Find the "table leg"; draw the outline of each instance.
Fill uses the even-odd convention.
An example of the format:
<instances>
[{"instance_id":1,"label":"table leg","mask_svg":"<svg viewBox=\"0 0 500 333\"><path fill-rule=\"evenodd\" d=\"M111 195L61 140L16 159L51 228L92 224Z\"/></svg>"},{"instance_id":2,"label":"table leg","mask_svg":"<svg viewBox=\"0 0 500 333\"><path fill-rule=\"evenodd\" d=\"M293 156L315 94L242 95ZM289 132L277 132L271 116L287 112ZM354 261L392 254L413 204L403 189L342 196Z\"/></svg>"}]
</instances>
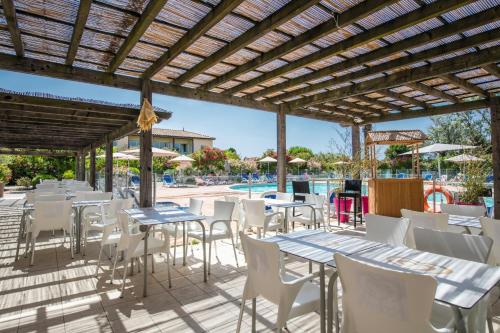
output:
<instances>
[{"instance_id":1,"label":"table leg","mask_svg":"<svg viewBox=\"0 0 500 333\"><path fill-rule=\"evenodd\" d=\"M16 260L17 262L19 253L21 240L22 238L25 222L26 215L26 211L23 211L23 213L21 217L19 228L17 243L15 258L15 262Z\"/></svg>"},{"instance_id":2,"label":"table leg","mask_svg":"<svg viewBox=\"0 0 500 333\"><path fill-rule=\"evenodd\" d=\"M288 207L285 207L284 225L284 233L288 233Z\"/></svg>"},{"instance_id":3,"label":"table leg","mask_svg":"<svg viewBox=\"0 0 500 333\"><path fill-rule=\"evenodd\" d=\"M144 261L143 274L143 297L147 297L147 268L148 248L148 242L150 226L147 226L145 231L144 242L144 256L143 263Z\"/></svg>"},{"instance_id":4,"label":"table leg","mask_svg":"<svg viewBox=\"0 0 500 333\"><path fill-rule=\"evenodd\" d=\"M453 312L455 319L456 327L455 327L457 332L460 333L465 333L466 331L466 329L464 319L462 314L459 308L454 306L452 306Z\"/></svg>"},{"instance_id":5,"label":"table leg","mask_svg":"<svg viewBox=\"0 0 500 333\"><path fill-rule=\"evenodd\" d=\"M75 253L80 253L81 237L81 216L82 208L77 208L79 207L75 208L75 212L76 222L75 220L76 228L76 242Z\"/></svg>"},{"instance_id":6,"label":"table leg","mask_svg":"<svg viewBox=\"0 0 500 333\"><path fill-rule=\"evenodd\" d=\"M205 227L202 221L197 221L200 226L201 226L203 235L202 243L203 255L203 259L204 277L204 282L207 282L207 269L206 250L206 245L205 247L206 241L206 232Z\"/></svg>"},{"instance_id":7,"label":"table leg","mask_svg":"<svg viewBox=\"0 0 500 333\"><path fill-rule=\"evenodd\" d=\"M465 232L468 234L472 234L472 233L469 227L468 226L464 226Z\"/></svg>"},{"instance_id":8,"label":"table leg","mask_svg":"<svg viewBox=\"0 0 500 333\"><path fill-rule=\"evenodd\" d=\"M183 249L182 248L183 254L183 266L186 266L186 256L187 252L186 250L187 246L186 241L186 223L188 222L184 222L183 225L183 231L182 235L183 239L182 243Z\"/></svg>"},{"instance_id":9,"label":"table leg","mask_svg":"<svg viewBox=\"0 0 500 333\"><path fill-rule=\"evenodd\" d=\"M354 209L354 229L356 229L357 212L357 203L355 195L353 199Z\"/></svg>"},{"instance_id":10,"label":"table leg","mask_svg":"<svg viewBox=\"0 0 500 333\"><path fill-rule=\"evenodd\" d=\"M335 319L336 333L340 332L339 331L339 321L338 308L337 287L336 282L338 275L337 271L335 271L330 278L328 286L328 295L327 299L328 303L327 312L327 333L333 333L333 314L335 309Z\"/></svg>"},{"instance_id":11,"label":"table leg","mask_svg":"<svg viewBox=\"0 0 500 333\"><path fill-rule=\"evenodd\" d=\"M326 319L325 317L326 313L325 309L326 305L325 294L325 267L323 263L321 263L320 266L320 322L320 331L321 333L325 333L326 331L325 322L326 324Z\"/></svg>"}]
</instances>

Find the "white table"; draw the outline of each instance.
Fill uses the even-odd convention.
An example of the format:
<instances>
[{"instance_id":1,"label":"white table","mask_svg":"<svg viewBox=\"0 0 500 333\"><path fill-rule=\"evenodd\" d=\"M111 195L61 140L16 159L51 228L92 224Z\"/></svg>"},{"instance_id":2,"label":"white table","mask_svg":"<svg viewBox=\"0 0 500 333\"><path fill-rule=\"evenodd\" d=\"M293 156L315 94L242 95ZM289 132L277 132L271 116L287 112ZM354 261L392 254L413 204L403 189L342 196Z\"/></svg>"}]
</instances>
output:
<instances>
[{"instance_id":1,"label":"white table","mask_svg":"<svg viewBox=\"0 0 500 333\"><path fill-rule=\"evenodd\" d=\"M203 234L203 240L202 244L203 252L203 256L204 282L207 282L206 251L205 245L206 239L206 234L205 227L202 221L205 217L204 216L196 215L174 207L153 207L149 208L139 208L124 210L132 220L140 224L140 231L145 233L144 240L144 261L143 296L147 297L147 264L148 244L148 240L150 228L156 225L175 223L197 222L201 226ZM169 286L171 286L170 275L169 273Z\"/></svg>"},{"instance_id":2,"label":"white table","mask_svg":"<svg viewBox=\"0 0 500 333\"><path fill-rule=\"evenodd\" d=\"M299 201L297 202L274 199L264 198L265 205L278 208L282 208L285 210L284 225L284 233L288 233L288 208L305 207L309 207L312 209L314 218L314 224L316 227L316 212L314 203L301 202ZM326 230L325 224L323 224L324 229Z\"/></svg>"},{"instance_id":3,"label":"white table","mask_svg":"<svg viewBox=\"0 0 500 333\"><path fill-rule=\"evenodd\" d=\"M473 217L458 215L449 215L448 225L456 226L460 226L464 228L465 228L466 232L470 234L471 234L471 232L470 228L480 229L482 228L479 217Z\"/></svg>"},{"instance_id":4,"label":"white table","mask_svg":"<svg viewBox=\"0 0 500 333\"><path fill-rule=\"evenodd\" d=\"M373 265L393 270L429 275L435 277L438 282L436 292L435 299L449 305L453 308L458 332L466 332L465 325L461 310L472 308L500 282L500 268L480 263L453 258L403 247L393 247L389 245L384 245L349 256L350 258L366 262Z\"/></svg>"},{"instance_id":5,"label":"white table","mask_svg":"<svg viewBox=\"0 0 500 333\"><path fill-rule=\"evenodd\" d=\"M319 275L320 281L320 288L323 292L320 293L320 301L321 333L326 332L326 312L325 279L325 265L335 268L335 263L333 257L335 253L340 253L346 255L350 255L365 250L380 246L381 244L360 238L330 233L318 230L304 230L306 231L295 232L264 239L266 241L276 243L279 247L281 252L296 256L318 264L320 269ZM332 317L333 309L332 300L330 300L328 310L328 331L332 332ZM330 278L328 293L335 291L334 284L337 278L336 271ZM338 327L338 316L336 322ZM329 299L333 298L330 294Z\"/></svg>"}]
</instances>

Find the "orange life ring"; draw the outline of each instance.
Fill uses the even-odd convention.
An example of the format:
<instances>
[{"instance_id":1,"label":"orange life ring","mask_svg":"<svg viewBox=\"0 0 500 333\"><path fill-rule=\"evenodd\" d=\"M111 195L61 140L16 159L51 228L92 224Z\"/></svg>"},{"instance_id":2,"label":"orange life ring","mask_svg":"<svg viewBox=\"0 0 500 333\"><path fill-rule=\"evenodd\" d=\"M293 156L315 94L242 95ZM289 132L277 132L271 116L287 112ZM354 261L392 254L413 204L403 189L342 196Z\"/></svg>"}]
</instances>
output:
<instances>
[{"instance_id":1,"label":"orange life ring","mask_svg":"<svg viewBox=\"0 0 500 333\"><path fill-rule=\"evenodd\" d=\"M424 196L424 210L426 211L430 211L432 210L428 203L428 197L435 192L438 193L436 192L442 193L445 197L447 202L445 203L449 204L453 203L453 197L451 193L445 189L441 188L441 186L437 185L433 189L432 187L425 191Z\"/></svg>"}]
</instances>

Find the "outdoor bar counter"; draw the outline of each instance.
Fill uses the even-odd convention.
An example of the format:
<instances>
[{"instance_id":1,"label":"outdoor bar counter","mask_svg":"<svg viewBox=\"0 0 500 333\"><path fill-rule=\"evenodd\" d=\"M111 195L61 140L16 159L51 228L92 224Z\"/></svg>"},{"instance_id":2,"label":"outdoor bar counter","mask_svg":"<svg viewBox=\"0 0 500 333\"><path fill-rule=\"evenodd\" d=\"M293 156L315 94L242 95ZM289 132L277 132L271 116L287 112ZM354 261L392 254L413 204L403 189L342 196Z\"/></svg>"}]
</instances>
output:
<instances>
[{"instance_id":1,"label":"outdoor bar counter","mask_svg":"<svg viewBox=\"0 0 500 333\"><path fill-rule=\"evenodd\" d=\"M423 179L419 178L414 178L400 179L391 178L387 179L369 179L368 181L369 213L387 216L397 217L401 217L401 209L408 209L418 211L423 211L424 201Z\"/></svg>"}]
</instances>

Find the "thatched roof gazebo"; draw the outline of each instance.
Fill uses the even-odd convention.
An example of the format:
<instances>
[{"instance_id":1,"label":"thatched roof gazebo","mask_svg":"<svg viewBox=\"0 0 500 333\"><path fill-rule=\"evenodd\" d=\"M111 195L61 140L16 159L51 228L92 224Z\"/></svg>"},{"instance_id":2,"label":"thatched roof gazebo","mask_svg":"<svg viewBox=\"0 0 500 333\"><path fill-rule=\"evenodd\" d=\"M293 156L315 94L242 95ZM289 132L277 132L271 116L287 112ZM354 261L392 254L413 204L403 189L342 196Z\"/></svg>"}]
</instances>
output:
<instances>
[{"instance_id":1,"label":"thatched roof gazebo","mask_svg":"<svg viewBox=\"0 0 500 333\"><path fill-rule=\"evenodd\" d=\"M16 71L140 91L143 98L151 101L152 93L163 94L252 108L276 113L278 125L278 168L279 190L285 189L285 115L292 115L341 123L353 127L353 132L359 134L359 125L486 108L498 109L498 98L491 96L500 90L498 62L500 58L499 30L500 4L497 0L442 0L434 2L418 0L373 0L361 2L322 0L287 1L283 0L166 0L150 1L82 0L78 2L55 0L2 0L0 12L0 69ZM145 154L144 178L150 168L150 132L141 135ZM500 161L500 146L494 156ZM144 198L143 204L149 204L147 192ZM493 124L498 122L495 110Z\"/></svg>"}]
</instances>

